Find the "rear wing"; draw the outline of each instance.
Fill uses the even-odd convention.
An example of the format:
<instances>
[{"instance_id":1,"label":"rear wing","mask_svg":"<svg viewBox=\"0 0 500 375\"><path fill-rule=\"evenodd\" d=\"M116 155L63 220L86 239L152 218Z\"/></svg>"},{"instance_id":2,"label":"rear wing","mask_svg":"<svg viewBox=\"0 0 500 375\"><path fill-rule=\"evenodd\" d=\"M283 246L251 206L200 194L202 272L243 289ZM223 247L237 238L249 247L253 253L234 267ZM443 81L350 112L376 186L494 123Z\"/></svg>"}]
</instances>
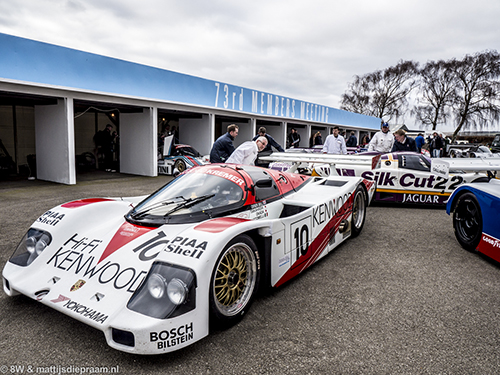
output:
<instances>
[{"instance_id":1,"label":"rear wing","mask_svg":"<svg viewBox=\"0 0 500 375\"><path fill-rule=\"evenodd\" d=\"M486 157L484 158L433 158L431 164L431 173L447 178L450 171L459 171L457 170L468 172L495 172L500 171L500 158L494 158Z\"/></svg>"},{"instance_id":2,"label":"rear wing","mask_svg":"<svg viewBox=\"0 0 500 375\"><path fill-rule=\"evenodd\" d=\"M282 162L291 164L291 166L286 172L296 172L298 167L303 163L320 164L328 164L330 167L330 175L337 175L336 165L349 165L366 167L367 170L375 169L379 162L381 155L372 155L368 156L354 155L340 155L311 153L297 153L275 152L271 154L272 155L259 157L259 160L271 162Z\"/></svg>"}]
</instances>

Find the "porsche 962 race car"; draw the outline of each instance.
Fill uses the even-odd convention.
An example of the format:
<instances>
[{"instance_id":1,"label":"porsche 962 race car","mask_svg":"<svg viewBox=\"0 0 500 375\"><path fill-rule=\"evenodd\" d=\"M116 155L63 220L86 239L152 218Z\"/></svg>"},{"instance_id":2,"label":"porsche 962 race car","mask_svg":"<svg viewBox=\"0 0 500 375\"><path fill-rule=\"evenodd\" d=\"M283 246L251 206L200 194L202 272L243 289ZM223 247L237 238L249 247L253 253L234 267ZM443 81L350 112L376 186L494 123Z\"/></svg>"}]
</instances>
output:
<instances>
[{"instance_id":1,"label":"porsche 962 race car","mask_svg":"<svg viewBox=\"0 0 500 375\"><path fill-rule=\"evenodd\" d=\"M277 287L293 278L347 239L360 233L364 224L366 209L374 192L374 183L358 177L313 177L269 170L257 167L220 164L212 164L189 169L148 197L82 199L57 206L41 215L27 232L3 270L3 287L8 296L23 294L104 332L108 344L119 350L141 354L155 354L172 351L188 346L207 335L211 326L225 328L239 321L248 310L259 288Z\"/></svg>"}]
</instances>

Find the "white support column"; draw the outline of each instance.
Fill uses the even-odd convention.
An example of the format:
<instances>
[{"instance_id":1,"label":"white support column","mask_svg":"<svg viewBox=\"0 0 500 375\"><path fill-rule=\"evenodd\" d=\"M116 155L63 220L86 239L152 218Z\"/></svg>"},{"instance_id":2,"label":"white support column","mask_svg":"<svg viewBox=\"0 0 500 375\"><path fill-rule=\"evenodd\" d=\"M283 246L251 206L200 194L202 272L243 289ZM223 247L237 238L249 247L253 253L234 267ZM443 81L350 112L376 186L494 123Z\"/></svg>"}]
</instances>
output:
<instances>
[{"instance_id":1,"label":"white support column","mask_svg":"<svg viewBox=\"0 0 500 375\"><path fill-rule=\"evenodd\" d=\"M157 126L157 112L156 108L151 107L144 108L142 113L120 114L120 172L146 176L157 176L158 163Z\"/></svg>"},{"instance_id":2,"label":"white support column","mask_svg":"<svg viewBox=\"0 0 500 375\"><path fill-rule=\"evenodd\" d=\"M62 99L58 99L57 105L45 105L35 106L35 128L36 148L37 170L37 178L43 180L67 184L76 184L75 149L73 98L66 98Z\"/></svg>"}]
</instances>

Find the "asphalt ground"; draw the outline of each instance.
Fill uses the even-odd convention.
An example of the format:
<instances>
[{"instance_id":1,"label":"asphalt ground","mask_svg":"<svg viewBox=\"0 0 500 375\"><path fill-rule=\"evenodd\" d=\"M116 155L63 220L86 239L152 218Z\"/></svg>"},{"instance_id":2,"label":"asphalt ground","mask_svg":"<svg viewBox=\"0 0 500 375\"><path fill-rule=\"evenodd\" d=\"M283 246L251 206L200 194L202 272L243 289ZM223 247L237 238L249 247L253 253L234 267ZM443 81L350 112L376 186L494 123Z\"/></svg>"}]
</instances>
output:
<instances>
[{"instance_id":1,"label":"asphalt ground","mask_svg":"<svg viewBox=\"0 0 500 375\"><path fill-rule=\"evenodd\" d=\"M257 299L242 322L228 330L214 333L189 347L173 353L154 356L139 356L120 352L108 347L102 333L23 296L10 298L0 291L0 373L79 373L98 368L125 374L453 374L500 374L500 330L498 322L500 315L500 268L498 264L461 248L454 237L451 218L442 209L384 206L369 206L364 228L359 237L349 240L290 283ZM69 186L40 181L0 182L0 267L6 263L30 224L45 211L60 203L85 197L108 196L130 196L150 193L170 180L164 176L153 178L101 173L79 179L77 185Z\"/></svg>"}]
</instances>

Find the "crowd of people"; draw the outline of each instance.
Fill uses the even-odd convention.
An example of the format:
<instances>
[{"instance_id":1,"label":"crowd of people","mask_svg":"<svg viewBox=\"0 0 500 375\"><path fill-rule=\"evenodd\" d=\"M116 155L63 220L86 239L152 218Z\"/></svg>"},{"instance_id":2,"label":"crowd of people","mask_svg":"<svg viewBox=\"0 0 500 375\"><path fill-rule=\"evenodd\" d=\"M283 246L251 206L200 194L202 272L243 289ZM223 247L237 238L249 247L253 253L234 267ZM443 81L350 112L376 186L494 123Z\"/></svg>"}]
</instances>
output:
<instances>
[{"instance_id":1,"label":"crowd of people","mask_svg":"<svg viewBox=\"0 0 500 375\"><path fill-rule=\"evenodd\" d=\"M416 138L409 137L403 129L398 129L391 133L388 122L382 122L380 130L370 139L368 135L364 135L359 143L355 132L351 131L346 141L346 131L341 132L338 126L333 127L332 133L327 136L324 143L320 132L313 132L309 140L309 148L322 146L322 153L344 155L348 152L347 147L356 147L360 146L370 151L384 153L400 151L412 151L421 153L423 149L429 151L430 157L443 157L446 149L446 143L442 133L437 132L425 139L423 134L419 133ZM235 149L233 143L238 133L238 126L233 124L228 126L227 132L216 140L210 152L210 163L223 163L254 164L260 155L269 155L273 149L280 152L285 152L280 144L271 136L267 132L265 127L260 127L258 132L251 141L245 142ZM300 148L301 136L293 127L287 137L287 148ZM267 166L261 163L257 165Z\"/></svg>"},{"instance_id":2,"label":"crowd of people","mask_svg":"<svg viewBox=\"0 0 500 375\"><path fill-rule=\"evenodd\" d=\"M323 144L321 131L314 131L309 139L309 148L321 147L323 153L332 154L347 154L347 147L361 147L371 151L383 153L399 151L413 151L421 153L426 149L431 157L441 157L445 155L446 147L446 140L441 132L436 131L426 139L421 132L414 139L408 136L404 130L399 129L391 134L388 122L382 122L380 130L370 139L368 134L363 135L359 144L355 132L351 131L346 141L346 132L340 130L338 126L333 127L332 133L327 136ZM267 166L267 164L258 161L258 156L271 154L273 150L284 152L283 147L268 133L265 127L260 127L257 134L251 140L244 142L235 149L234 144L235 139L238 135L239 129L238 125L232 124L227 127L227 132L218 138L214 143L210 152L210 163L228 163ZM115 172L116 155L118 146L118 135L111 124L107 124L105 128L97 132L94 137L96 162L101 162L104 169L109 172ZM175 126L170 127L168 122L162 125L158 138L158 145L163 146L164 138L170 135L175 137L175 143L179 143L178 132ZM294 127L287 136L286 148L300 148L301 136Z\"/></svg>"},{"instance_id":3,"label":"crowd of people","mask_svg":"<svg viewBox=\"0 0 500 375\"><path fill-rule=\"evenodd\" d=\"M355 132L351 131L346 141L346 131L341 131L338 126L333 127L332 133L328 135L323 143L321 132L313 132L309 140L309 148L322 147L322 152L329 154L347 154L347 147L361 147L371 151L383 153L399 151L409 151L422 152L423 149L428 150L432 157L442 157L447 146L442 133L436 132L426 140L421 132L415 139L408 136L404 130L399 129L392 133L387 122L383 122L379 131L370 139L368 134L363 135L359 143ZM210 163L228 163L267 166L263 163L258 161L258 156L268 155L274 150L281 152L285 151L281 145L268 133L265 127L260 127L256 135L250 140L244 142L235 149L234 142L239 132L239 128L237 124L232 124L227 127L227 131L214 142L210 152ZM300 148L301 137L295 128L292 128L286 139L286 148ZM174 126L171 130L167 123L162 129L159 136L159 145L163 140L165 136L173 134L178 142L178 135ZM107 126L105 134L112 134ZM109 144L108 139L104 144Z\"/></svg>"}]
</instances>

